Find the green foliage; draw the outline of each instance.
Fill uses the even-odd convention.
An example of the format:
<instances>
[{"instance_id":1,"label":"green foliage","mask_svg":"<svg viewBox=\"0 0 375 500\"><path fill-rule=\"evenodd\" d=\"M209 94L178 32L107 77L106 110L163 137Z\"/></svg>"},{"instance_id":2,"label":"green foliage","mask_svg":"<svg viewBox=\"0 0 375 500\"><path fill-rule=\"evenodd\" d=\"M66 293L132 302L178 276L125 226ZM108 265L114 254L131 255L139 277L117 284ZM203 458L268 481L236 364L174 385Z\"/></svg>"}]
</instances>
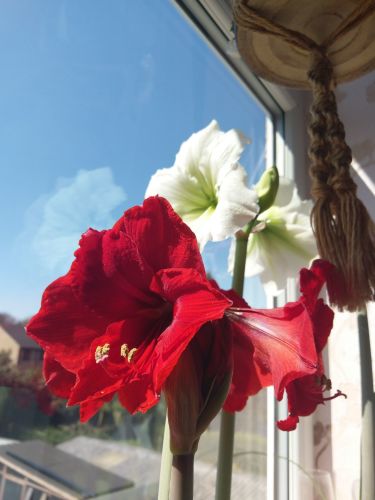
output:
<instances>
[{"instance_id":1,"label":"green foliage","mask_svg":"<svg viewBox=\"0 0 375 500\"><path fill-rule=\"evenodd\" d=\"M0 436L18 440L39 439L55 444L83 435L97 438L123 440L134 444L153 449L161 450L165 413L165 405L163 400L155 407L145 414L130 415L121 405L117 398L103 406L101 410L89 422L84 424L79 422L79 407L66 407L66 401L55 398L53 402L54 413L50 416L43 413L37 406L34 392L28 388L17 385L21 381L34 380L36 372L21 372L9 362L9 355L0 352L0 375L8 381L17 381L16 385L5 387L0 387Z\"/></svg>"}]
</instances>

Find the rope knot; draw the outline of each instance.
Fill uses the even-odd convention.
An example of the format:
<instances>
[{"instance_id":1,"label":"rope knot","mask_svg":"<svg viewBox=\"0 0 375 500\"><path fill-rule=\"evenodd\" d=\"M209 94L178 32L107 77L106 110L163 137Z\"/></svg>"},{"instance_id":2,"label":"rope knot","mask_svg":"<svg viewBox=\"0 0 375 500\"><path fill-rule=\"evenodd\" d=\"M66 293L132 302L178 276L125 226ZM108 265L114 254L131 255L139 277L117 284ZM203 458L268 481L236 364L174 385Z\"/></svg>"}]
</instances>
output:
<instances>
[{"instance_id":1,"label":"rope knot","mask_svg":"<svg viewBox=\"0 0 375 500\"><path fill-rule=\"evenodd\" d=\"M337 197L336 193L334 188L328 184L319 183L313 185L311 191L311 193L313 197L316 201L319 200L327 200L331 202L334 202Z\"/></svg>"},{"instance_id":2,"label":"rope knot","mask_svg":"<svg viewBox=\"0 0 375 500\"><path fill-rule=\"evenodd\" d=\"M349 194L354 194L355 196L357 190L357 186L353 180L348 174L345 170L343 173L339 172L330 179L330 186L333 191L340 197L345 196Z\"/></svg>"},{"instance_id":3,"label":"rope knot","mask_svg":"<svg viewBox=\"0 0 375 500\"><path fill-rule=\"evenodd\" d=\"M312 86L317 85L321 85L326 88L330 87L333 77L333 68L332 64L326 54L325 49L322 45L310 52L310 68L307 74L309 80Z\"/></svg>"}]
</instances>

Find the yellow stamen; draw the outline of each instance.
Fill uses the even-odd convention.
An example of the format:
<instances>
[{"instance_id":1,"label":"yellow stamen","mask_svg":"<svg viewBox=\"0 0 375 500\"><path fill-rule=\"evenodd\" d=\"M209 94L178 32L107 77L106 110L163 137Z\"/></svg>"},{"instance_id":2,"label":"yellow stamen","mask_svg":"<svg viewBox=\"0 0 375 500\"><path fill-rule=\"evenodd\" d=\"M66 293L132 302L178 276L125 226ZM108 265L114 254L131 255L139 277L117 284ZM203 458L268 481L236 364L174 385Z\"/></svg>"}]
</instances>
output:
<instances>
[{"instance_id":1,"label":"yellow stamen","mask_svg":"<svg viewBox=\"0 0 375 500\"><path fill-rule=\"evenodd\" d=\"M104 359L108 358L110 349L110 345L111 344L107 343L102 346L97 346L97 347L95 351L95 359L96 363L102 362Z\"/></svg>"},{"instance_id":2,"label":"yellow stamen","mask_svg":"<svg viewBox=\"0 0 375 500\"><path fill-rule=\"evenodd\" d=\"M132 359L134 356L137 350L137 348L133 348L133 350L132 348L128 354L127 358L129 363L133 360Z\"/></svg>"},{"instance_id":3,"label":"yellow stamen","mask_svg":"<svg viewBox=\"0 0 375 500\"><path fill-rule=\"evenodd\" d=\"M120 355L125 358L127 358L129 352L129 348L127 344L122 344L121 346Z\"/></svg>"}]
</instances>

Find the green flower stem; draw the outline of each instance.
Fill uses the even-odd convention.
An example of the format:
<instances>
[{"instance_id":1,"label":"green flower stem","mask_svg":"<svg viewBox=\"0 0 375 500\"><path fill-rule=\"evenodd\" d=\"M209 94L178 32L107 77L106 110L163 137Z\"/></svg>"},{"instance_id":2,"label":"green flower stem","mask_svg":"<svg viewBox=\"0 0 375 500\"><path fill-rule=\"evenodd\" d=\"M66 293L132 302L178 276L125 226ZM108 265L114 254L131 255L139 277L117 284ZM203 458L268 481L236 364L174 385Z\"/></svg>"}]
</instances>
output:
<instances>
[{"instance_id":1,"label":"green flower stem","mask_svg":"<svg viewBox=\"0 0 375 500\"><path fill-rule=\"evenodd\" d=\"M373 380L371 350L368 324L366 312L360 312L357 317L358 325L360 356L361 378L362 406L362 424L361 447L361 480L360 484L361 490L360 498L363 500L371 500L375 498L375 399L373 385Z\"/></svg>"},{"instance_id":2,"label":"green flower stem","mask_svg":"<svg viewBox=\"0 0 375 500\"><path fill-rule=\"evenodd\" d=\"M217 468L216 490L215 500L229 500L231 492L232 468L234 443L235 421L235 414L227 412L223 410L221 414L220 431L219 448ZM248 239L252 227L255 221L244 230L237 233L236 237L236 241L232 287L238 294L242 296L243 292Z\"/></svg>"},{"instance_id":3,"label":"green flower stem","mask_svg":"<svg viewBox=\"0 0 375 500\"><path fill-rule=\"evenodd\" d=\"M250 229L245 232L240 232L236 238L236 242L234 264L234 268L232 282L232 287L241 297L243 293L244 283L245 270L247 251L248 237L249 239Z\"/></svg>"},{"instance_id":4,"label":"green flower stem","mask_svg":"<svg viewBox=\"0 0 375 500\"><path fill-rule=\"evenodd\" d=\"M173 457L170 448L170 432L168 420L168 417L166 416L164 431L162 450L161 463L158 496L158 500L169 500L169 494L171 474L172 462Z\"/></svg>"},{"instance_id":5,"label":"green flower stem","mask_svg":"<svg viewBox=\"0 0 375 500\"><path fill-rule=\"evenodd\" d=\"M183 455L174 455L173 458L172 468L171 485L171 493L170 500L193 500L194 458L194 453Z\"/></svg>"}]
</instances>

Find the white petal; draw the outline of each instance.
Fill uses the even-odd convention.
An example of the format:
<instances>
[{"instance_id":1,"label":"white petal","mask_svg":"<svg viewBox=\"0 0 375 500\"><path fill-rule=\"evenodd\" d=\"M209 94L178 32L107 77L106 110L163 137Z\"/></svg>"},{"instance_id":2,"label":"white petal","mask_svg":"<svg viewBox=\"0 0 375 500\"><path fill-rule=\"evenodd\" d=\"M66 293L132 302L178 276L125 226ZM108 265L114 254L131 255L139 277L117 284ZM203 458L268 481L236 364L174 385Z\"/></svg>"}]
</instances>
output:
<instances>
[{"instance_id":1,"label":"white petal","mask_svg":"<svg viewBox=\"0 0 375 500\"><path fill-rule=\"evenodd\" d=\"M289 205L296 194L298 196L295 184L292 180L285 177L279 177L279 187L276 198L274 204L276 206L280 206L285 207Z\"/></svg>"},{"instance_id":2,"label":"white petal","mask_svg":"<svg viewBox=\"0 0 375 500\"><path fill-rule=\"evenodd\" d=\"M202 160L202 156L205 149L210 147L211 142L215 140L216 135L220 132L219 125L214 119L207 127L191 135L190 138L183 142L178 153L177 153L174 165L178 167L182 171L190 175L196 175Z\"/></svg>"},{"instance_id":3,"label":"white petal","mask_svg":"<svg viewBox=\"0 0 375 500\"><path fill-rule=\"evenodd\" d=\"M245 276L248 277L256 276L264 271L264 268L261 263L262 262L259 256L259 248L256 246L254 246L251 252L249 252L247 256L246 263ZM236 242L235 237L231 244L228 257L228 272L233 274L234 266L234 262ZM250 246L250 240L249 243Z\"/></svg>"},{"instance_id":4,"label":"white petal","mask_svg":"<svg viewBox=\"0 0 375 500\"><path fill-rule=\"evenodd\" d=\"M257 239L257 255L255 256L259 261L259 263L264 269L260 277L263 284L268 284L272 283L274 288L278 290L285 287L287 278L296 278L301 267L306 267L309 263L317 254L314 238L311 231L307 231L305 226L296 224L292 225L276 225L269 224L265 230L255 234L251 235L251 239Z\"/></svg>"},{"instance_id":5,"label":"white petal","mask_svg":"<svg viewBox=\"0 0 375 500\"><path fill-rule=\"evenodd\" d=\"M253 276L259 273L262 282L268 291L275 292L285 287L287 278L296 278L301 267L306 267L317 254L315 239L310 224L310 213L312 206L311 201L300 201L294 182L281 177L279 190L274 206L260 215L259 219L265 222L265 229L250 235L248 246L248 252L245 272L246 276Z\"/></svg>"},{"instance_id":6,"label":"white petal","mask_svg":"<svg viewBox=\"0 0 375 500\"><path fill-rule=\"evenodd\" d=\"M181 216L187 213L198 211L204 211L209 203L209 201L202 190L200 188L196 179L185 174L173 167L165 169L160 169L152 176L146 191L145 197L156 195L162 196L169 200L173 207Z\"/></svg>"},{"instance_id":7,"label":"white petal","mask_svg":"<svg viewBox=\"0 0 375 500\"><path fill-rule=\"evenodd\" d=\"M237 163L223 180L218 193L218 202L213 219L211 234L214 241L218 241L226 238L232 235L250 221L253 220L259 210L257 203L257 195L255 190L248 188L244 182L246 176L243 168Z\"/></svg>"},{"instance_id":8,"label":"white petal","mask_svg":"<svg viewBox=\"0 0 375 500\"><path fill-rule=\"evenodd\" d=\"M259 209L256 192L246 187L246 171L238 164L238 160L248 140L240 133L234 130L225 133L220 130L216 121L212 121L206 128L194 134L182 144L176 158L174 166L168 169L159 170L152 176L145 197L158 194L168 199L176 211L191 228L195 233L202 248L208 240L222 240L232 235L239 229L254 218Z\"/></svg>"},{"instance_id":9,"label":"white petal","mask_svg":"<svg viewBox=\"0 0 375 500\"><path fill-rule=\"evenodd\" d=\"M213 138L209 148L206 148L205 153L202 159L201 166L205 171L205 175L209 175L213 182L216 182L216 185L221 185L227 173L228 169L231 169L239 160L244 148L250 141L242 134L233 129L225 133L221 131L217 132Z\"/></svg>"}]
</instances>

